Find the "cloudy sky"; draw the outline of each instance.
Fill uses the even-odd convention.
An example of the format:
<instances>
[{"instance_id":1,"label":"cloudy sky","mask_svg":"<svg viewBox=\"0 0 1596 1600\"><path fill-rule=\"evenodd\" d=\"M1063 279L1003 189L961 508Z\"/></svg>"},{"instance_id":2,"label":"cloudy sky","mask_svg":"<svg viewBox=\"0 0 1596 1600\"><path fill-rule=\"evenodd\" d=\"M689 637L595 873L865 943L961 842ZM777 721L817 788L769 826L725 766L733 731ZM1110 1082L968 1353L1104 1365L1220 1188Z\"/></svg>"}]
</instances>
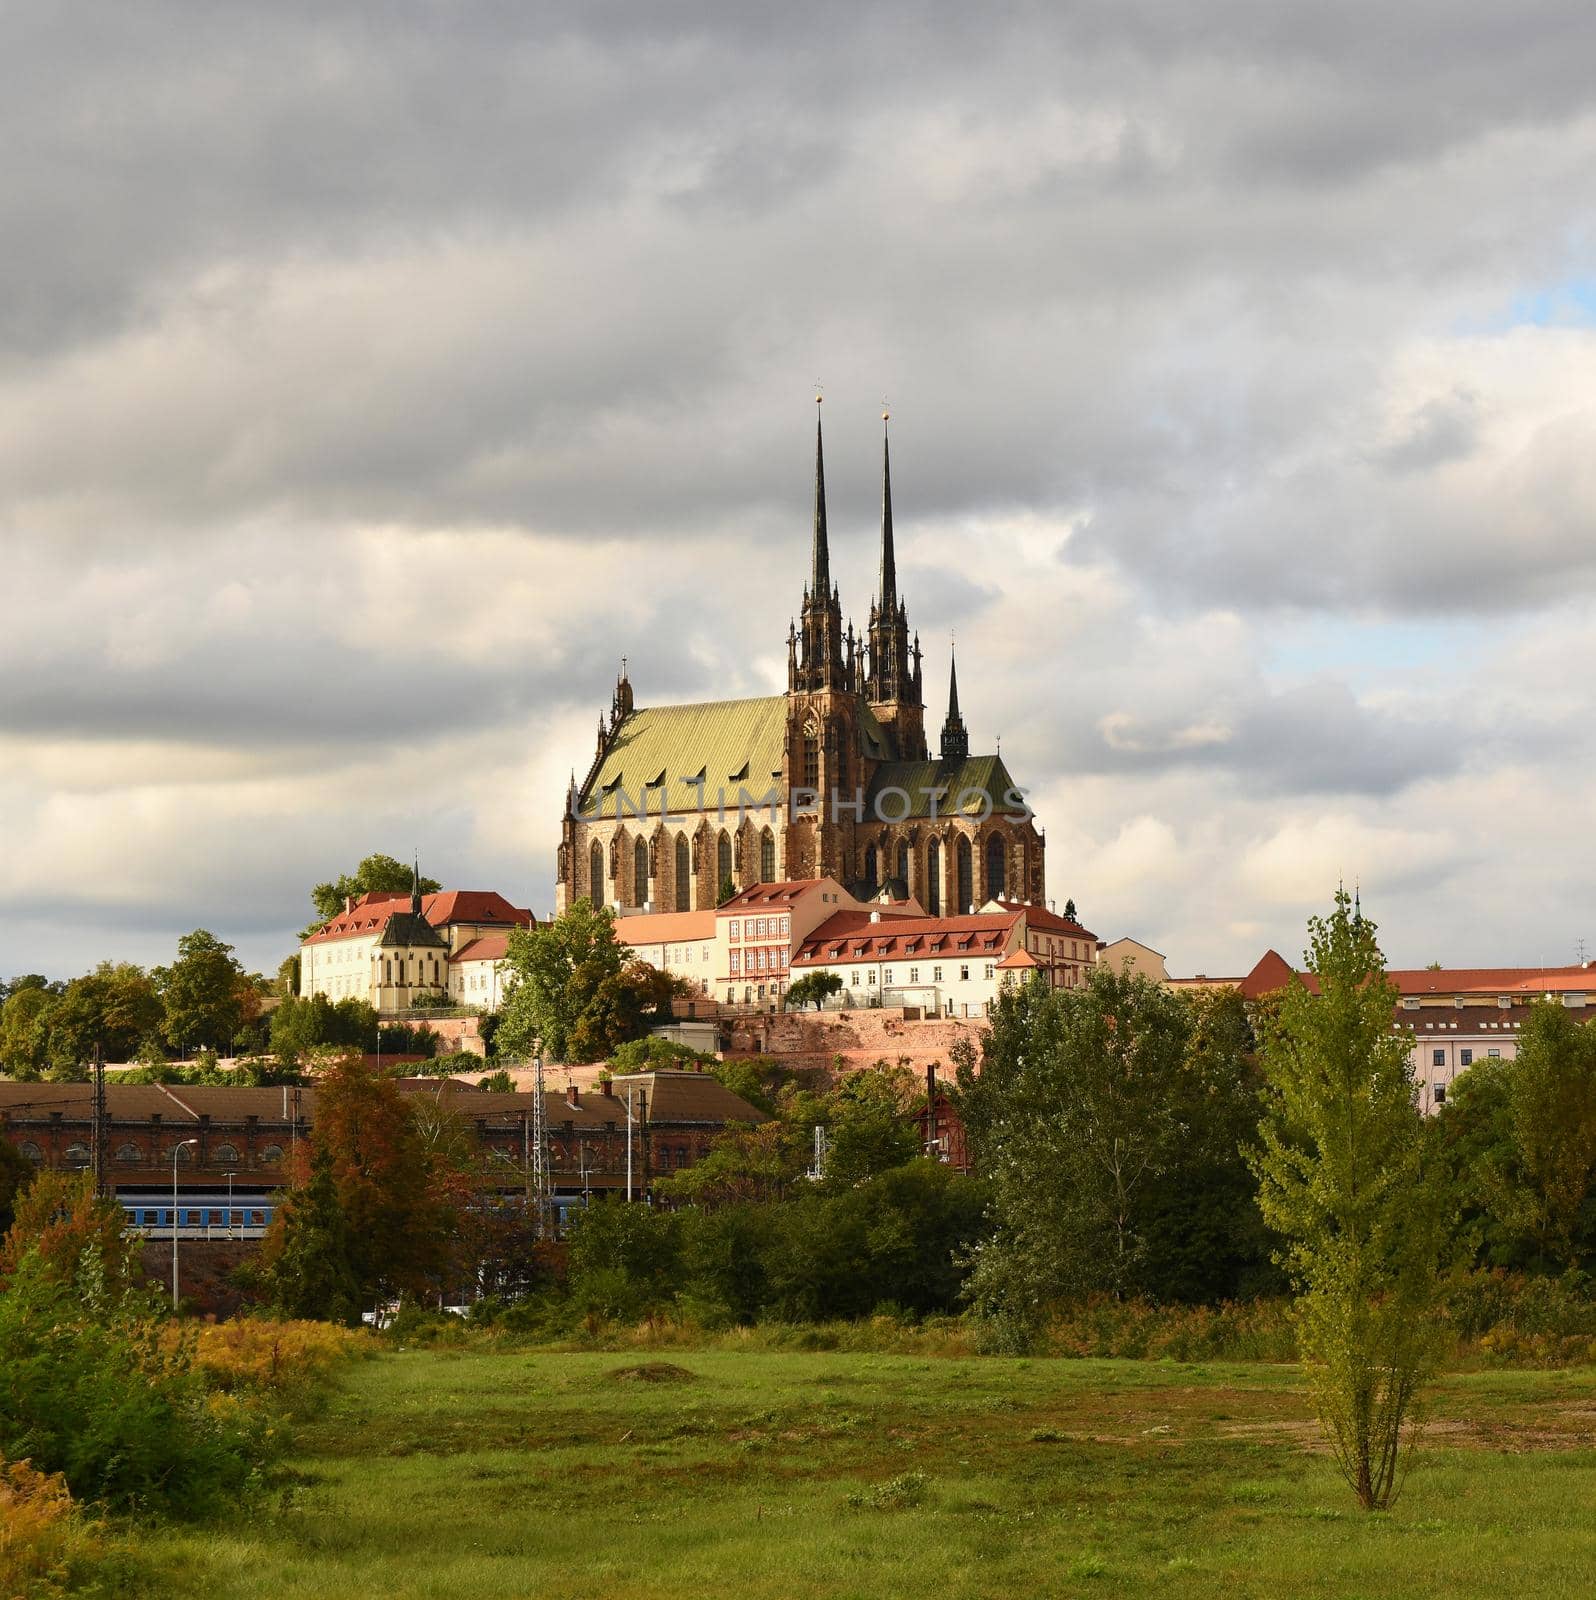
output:
<instances>
[{"instance_id":1,"label":"cloudy sky","mask_svg":"<svg viewBox=\"0 0 1596 1600\"><path fill-rule=\"evenodd\" d=\"M1047 827L1050 888L1103 936L1146 939L1181 973L1245 970L1267 944L1294 955L1339 876L1359 880L1394 964L1566 961L1590 939L1596 718L1596 11L1585 1L1051 0L1033 5L457 4L12 4L0 15L0 547L8 602L0 638L0 971L75 975L103 956L167 960L177 934L204 924L270 970L308 915L307 887L379 849L547 910L564 779L583 766L622 651L642 704L778 689L807 557L814 383L824 384L833 559L852 615L867 613L875 554L881 400L891 400L899 565L939 721L951 630L975 746L1001 745Z\"/></svg>"}]
</instances>

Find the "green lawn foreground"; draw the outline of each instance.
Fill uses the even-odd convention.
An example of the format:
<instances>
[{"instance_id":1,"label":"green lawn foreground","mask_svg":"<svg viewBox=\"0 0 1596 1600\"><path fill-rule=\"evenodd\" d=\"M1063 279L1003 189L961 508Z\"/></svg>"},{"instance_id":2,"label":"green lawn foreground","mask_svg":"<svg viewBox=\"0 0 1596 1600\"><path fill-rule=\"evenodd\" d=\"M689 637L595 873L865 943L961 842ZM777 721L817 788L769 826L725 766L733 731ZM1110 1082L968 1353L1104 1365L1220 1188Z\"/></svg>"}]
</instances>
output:
<instances>
[{"instance_id":1,"label":"green lawn foreground","mask_svg":"<svg viewBox=\"0 0 1596 1600\"><path fill-rule=\"evenodd\" d=\"M1271 1366L674 1351L638 1354L401 1352L354 1368L303 1435L287 1502L230 1527L151 1533L140 1548L156 1593L224 1599L578 1596L583 1600L746 1597L957 1597L1149 1594L1176 1596L1588 1596L1596 1592L1596 1372L1452 1375L1439 1387L1434 1435L1393 1514L1361 1515L1316 1443L1295 1370ZM620 1375L657 1359L688 1374Z\"/></svg>"}]
</instances>

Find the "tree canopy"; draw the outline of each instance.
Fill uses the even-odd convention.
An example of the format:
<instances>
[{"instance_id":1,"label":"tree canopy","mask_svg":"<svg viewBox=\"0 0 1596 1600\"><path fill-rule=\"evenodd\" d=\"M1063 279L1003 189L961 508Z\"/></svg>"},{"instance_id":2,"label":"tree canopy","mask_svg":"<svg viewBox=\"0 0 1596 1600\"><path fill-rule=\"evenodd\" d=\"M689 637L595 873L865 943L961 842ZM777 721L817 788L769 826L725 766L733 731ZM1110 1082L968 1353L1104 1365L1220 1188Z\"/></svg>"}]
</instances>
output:
<instances>
[{"instance_id":1,"label":"tree canopy","mask_svg":"<svg viewBox=\"0 0 1596 1600\"><path fill-rule=\"evenodd\" d=\"M495 1040L498 1052L525 1056L539 1043L547 1056L554 1061L594 1061L608 1058L621 1044L643 1037L655 1023L669 1018L671 997L684 987L681 982L632 957L616 938L614 912L581 899L559 917L528 929L511 929L506 960L513 977Z\"/></svg>"},{"instance_id":2,"label":"tree canopy","mask_svg":"<svg viewBox=\"0 0 1596 1600\"><path fill-rule=\"evenodd\" d=\"M177 960L169 967L155 969L152 976L165 1010L163 1032L168 1042L181 1053L188 1046L207 1045L221 1052L228 1051L243 1025L249 1000L254 992L232 948L205 929L197 929L178 940Z\"/></svg>"},{"instance_id":3,"label":"tree canopy","mask_svg":"<svg viewBox=\"0 0 1596 1600\"><path fill-rule=\"evenodd\" d=\"M343 910L346 899L368 893L404 893L411 890L414 879L414 868L386 854L376 853L363 859L352 874L343 874L334 880L315 885L310 892L317 916L304 933L312 932ZM441 888L440 882L423 875L420 879L420 889L423 894L437 893Z\"/></svg>"}]
</instances>

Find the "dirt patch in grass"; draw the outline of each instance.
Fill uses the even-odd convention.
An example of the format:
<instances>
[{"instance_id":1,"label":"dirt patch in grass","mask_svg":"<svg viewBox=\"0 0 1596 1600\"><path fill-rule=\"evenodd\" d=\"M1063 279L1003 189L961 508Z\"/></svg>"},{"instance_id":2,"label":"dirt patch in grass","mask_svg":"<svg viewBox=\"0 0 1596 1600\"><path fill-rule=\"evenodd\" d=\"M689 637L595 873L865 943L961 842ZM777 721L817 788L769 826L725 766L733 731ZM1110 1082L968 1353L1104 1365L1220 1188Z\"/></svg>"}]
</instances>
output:
<instances>
[{"instance_id":1,"label":"dirt patch in grass","mask_svg":"<svg viewBox=\"0 0 1596 1600\"><path fill-rule=\"evenodd\" d=\"M616 1368L607 1373L609 1380L621 1382L638 1382L652 1384L677 1384L697 1381L697 1375L685 1368L670 1362L650 1362Z\"/></svg>"}]
</instances>

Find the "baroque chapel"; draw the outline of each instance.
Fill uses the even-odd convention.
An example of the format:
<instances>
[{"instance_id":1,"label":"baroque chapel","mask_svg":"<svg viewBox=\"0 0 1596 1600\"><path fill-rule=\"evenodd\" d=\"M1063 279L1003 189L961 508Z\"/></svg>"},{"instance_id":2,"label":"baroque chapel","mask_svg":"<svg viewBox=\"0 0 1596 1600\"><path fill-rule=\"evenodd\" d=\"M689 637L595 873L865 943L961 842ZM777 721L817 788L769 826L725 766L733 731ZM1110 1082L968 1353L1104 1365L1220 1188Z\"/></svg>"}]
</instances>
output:
<instances>
[{"instance_id":1,"label":"baroque chapel","mask_svg":"<svg viewBox=\"0 0 1596 1600\"><path fill-rule=\"evenodd\" d=\"M731 887L831 876L861 898L914 898L933 915L967 914L993 898L1044 902L1044 837L998 754L971 756L951 656L947 713L934 757L925 738L921 648L896 581L889 443L883 438L879 587L862 637L843 618L839 590L831 577L821 428L817 419L811 570L797 621L789 624L786 694L694 704L638 707L624 665L586 777L570 784L557 859L556 908L562 911L577 900L664 912L712 909Z\"/></svg>"}]
</instances>

